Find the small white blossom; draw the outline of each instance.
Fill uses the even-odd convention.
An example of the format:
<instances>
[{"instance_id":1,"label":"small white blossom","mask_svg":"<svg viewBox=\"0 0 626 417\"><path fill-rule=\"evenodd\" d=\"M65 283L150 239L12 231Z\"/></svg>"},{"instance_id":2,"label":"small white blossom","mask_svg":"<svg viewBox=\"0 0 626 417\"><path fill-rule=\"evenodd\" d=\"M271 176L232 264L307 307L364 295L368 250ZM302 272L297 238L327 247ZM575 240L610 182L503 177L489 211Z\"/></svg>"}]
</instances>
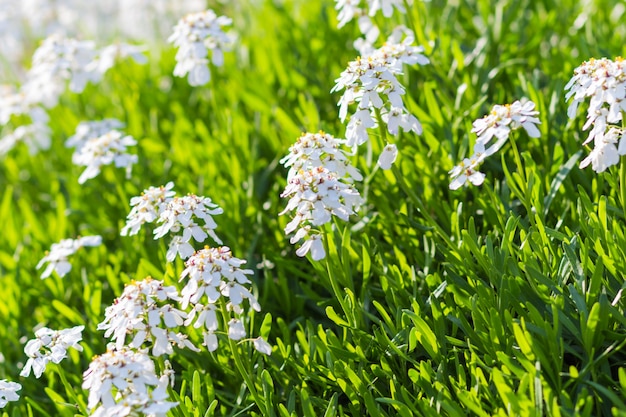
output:
<instances>
[{"instance_id":1,"label":"small white blossom","mask_svg":"<svg viewBox=\"0 0 626 417\"><path fill-rule=\"evenodd\" d=\"M116 61L124 58L131 57L137 64L145 64L148 62L147 57L143 54L147 49L146 47L124 43L116 43L106 46L98 51L98 56L87 66L87 70L95 72L101 76L105 74L108 70L114 66Z\"/></svg>"},{"instance_id":2,"label":"small white blossom","mask_svg":"<svg viewBox=\"0 0 626 417\"><path fill-rule=\"evenodd\" d=\"M74 154L72 160L77 165L86 167L78 179L79 184L83 184L89 179L95 178L100 172L102 166L113 164L118 168L126 168L127 177L129 177L132 169L132 165L137 163L138 159L137 155L127 153L127 147L136 145L137 143L133 137L128 135L124 136L121 132L113 130L99 137L89 140L78 150Z\"/></svg>"},{"instance_id":3,"label":"small white blossom","mask_svg":"<svg viewBox=\"0 0 626 417\"><path fill-rule=\"evenodd\" d=\"M16 392L22 389L22 387L19 383L8 381L5 379L0 380L0 408L4 408L8 402L15 401L19 400L19 394Z\"/></svg>"},{"instance_id":4,"label":"small white blossom","mask_svg":"<svg viewBox=\"0 0 626 417\"><path fill-rule=\"evenodd\" d=\"M110 118L98 121L80 122L76 128L75 134L71 136L66 140L65 145L67 147L74 147L78 153L90 140L96 139L114 130L118 130L123 128L124 124L116 119Z\"/></svg>"},{"instance_id":5,"label":"small white blossom","mask_svg":"<svg viewBox=\"0 0 626 417\"><path fill-rule=\"evenodd\" d=\"M24 351L29 358L19 375L25 377L30 376L31 370L37 379L41 376L49 362L57 364L67 357L67 349L72 348L82 352L82 347L78 344L82 339L82 331L85 326L78 326L71 328L57 331L44 327L35 332L36 338L28 341L24 349Z\"/></svg>"},{"instance_id":6,"label":"small white blossom","mask_svg":"<svg viewBox=\"0 0 626 417\"><path fill-rule=\"evenodd\" d=\"M397 157L398 152L397 148L395 144L387 144L384 148L378 160L378 164L382 169L387 170L391 168Z\"/></svg>"},{"instance_id":7,"label":"small white blossom","mask_svg":"<svg viewBox=\"0 0 626 417\"><path fill-rule=\"evenodd\" d=\"M46 253L46 255L37 265L37 269L39 269L47 262L49 263L41 276L42 279L49 277L55 270L60 277L65 276L72 268L67 258L77 252L81 247L88 246L94 247L101 245L102 241L101 236L95 235L93 236L87 236L76 239L64 239L59 242L52 245L50 251Z\"/></svg>"},{"instance_id":8,"label":"small white blossom","mask_svg":"<svg viewBox=\"0 0 626 417\"><path fill-rule=\"evenodd\" d=\"M83 388L89 390L88 403L87 407L91 410L91 416L107 417L112 416L132 416L145 415L157 417L164 417L169 410L178 404L168 401L167 389L172 377L172 370L166 370L162 375L158 376L154 364L145 350L134 350L125 346L117 350L109 350L102 355L94 357L88 369L83 374Z\"/></svg>"},{"instance_id":9,"label":"small white blossom","mask_svg":"<svg viewBox=\"0 0 626 417\"><path fill-rule=\"evenodd\" d=\"M122 236L136 235L144 223L152 223L157 220L166 203L170 201L175 195L175 191L173 191L174 183L170 181L165 186L155 187L152 186L142 192L140 196L131 197L130 204L132 208L128 215L126 224L121 231Z\"/></svg>"},{"instance_id":10,"label":"small white blossom","mask_svg":"<svg viewBox=\"0 0 626 417\"><path fill-rule=\"evenodd\" d=\"M210 50L212 62L217 67L223 66L223 51L232 42L222 28L231 24L233 20L224 16L217 16L212 10L189 14L180 20L174 28L174 32L167 41L179 48L176 55L177 64L174 70L174 76L183 77L188 74L188 81L191 86L199 86L208 83L211 75L208 66L207 56Z\"/></svg>"},{"instance_id":11,"label":"small white blossom","mask_svg":"<svg viewBox=\"0 0 626 417\"><path fill-rule=\"evenodd\" d=\"M182 233L171 241L167 255L168 262L172 262L178 253L185 260L191 253L187 245L192 238L197 242L203 243L209 235L217 244L223 243L213 231L218 227L212 216L224 213L222 209L209 198L190 194L183 197L175 197L165 203L161 208L157 221L159 225L154 231L154 238L158 239L169 233Z\"/></svg>"},{"instance_id":12,"label":"small white blossom","mask_svg":"<svg viewBox=\"0 0 626 417\"><path fill-rule=\"evenodd\" d=\"M253 345L254 347L257 351L266 355L271 355L272 350L272 346L268 343L261 337L260 337L253 339Z\"/></svg>"},{"instance_id":13,"label":"small white blossom","mask_svg":"<svg viewBox=\"0 0 626 417\"><path fill-rule=\"evenodd\" d=\"M152 355L157 356L173 353L173 346L186 347L197 351L196 347L187 340L185 336L171 330L182 325L187 317L186 313L173 307L168 301L178 301L180 298L175 287L171 286L164 286L162 282L149 277L141 281L133 281L125 287L123 294L110 306L105 309L105 320L98 325L98 330L105 330L104 336L113 340L118 350L125 346L133 348L140 348L148 341L152 347Z\"/></svg>"}]
</instances>

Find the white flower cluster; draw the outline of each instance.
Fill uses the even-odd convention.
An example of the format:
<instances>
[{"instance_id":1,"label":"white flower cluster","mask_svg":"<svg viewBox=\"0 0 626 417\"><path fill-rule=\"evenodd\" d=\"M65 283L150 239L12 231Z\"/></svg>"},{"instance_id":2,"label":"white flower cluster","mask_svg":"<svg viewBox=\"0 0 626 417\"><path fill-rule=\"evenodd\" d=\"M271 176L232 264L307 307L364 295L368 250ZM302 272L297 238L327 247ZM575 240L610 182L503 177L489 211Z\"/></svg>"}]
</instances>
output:
<instances>
[{"instance_id":1,"label":"white flower cluster","mask_svg":"<svg viewBox=\"0 0 626 417\"><path fill-rule=\"evenodd\" d=\"M31 68L27 75L27 80L23 87L28 101L32 103L40 103L47 107L52 107L57 104L60 96L65 90L66 81L69 81L69 88L72 92L79 93L83 91L87 83L91 81L96 81L95 75L86 68L95 59L97 52L93 41L81 41L56 34L46 38L33 55Z\"/></svg>"},{"instance_id":2,"label":"white flower cluster","mask_svg":"<svg viewBox=\"0 0 626 417\"><path fill-rule=\"evenodd\" d=\"M162 282L148 277L142 281L133 281L125 286L124 293L105 309L105 320L98 325L98 330L105 330L105 337L113 339L117 350L121 350L124 345L133 348L141 348L148 340L152 347L152 355L157 356L173 353L173 345L199 351L187 338L184 334L175 332L171 329L181 326L187 317L186 313L173 307L167 301L180 301L177 289L172 286L164 286ZM131 338L130 343L126 341L127 337Z\"/></svg>"},{"instance_id":3,"label":"white flower cluster","mask_svg":"<svg viewBox=\"0 0 626 417\"><path fill-rule=\"evenodd\" d=\"M52 245L50 250L37 265L37 269L39 269L47 262L49 263L41 276L42 279L49 277L55 270L60 277L64 276L73 268L69 262L68 257L74 254L81 248L86 246L93 247L101 245L102 241L101 236L95 235L93 236L87 236L76 239L64 239L59 242Z\"/></svg>"},{"instance_id":4,"label":"white flower cluster","mask_svg":"<svg viewBox=\"0 0 626 417\"><path fill-rule=\"evenodd\" d=\"M365 5L362 0L335 0L336 3L335 8L338 12L338 27L341 28L355 17L357 17L363 34L367 34L362 29L366 22L371 22L371 17L375 16L381 10L385 18L391 17L395 9L404 15L406 11L403 0L367 0Z\"/></svg>"},{"instance_id":5,"label":"white flower cluster","mask_svg":"<svg viewBox=\"0 0 626 417\"><path fill-rule=\"evenodd\" d=\"M287 180L289 181L301 171L319 167L324 167L330 171L335 172L338 177L342 178L347 175L353 180L360 181L363 179L358 170L352 166L345 151L341 150L339 146L346 145L347 141L343 139L336 138L327 133L321 131L317 133L303 133L289 149L289 154L280 160L280 163L289 168Z\"/></svg>"},{"instance_id":6,"label":"white flower cluster","mask_svg":"<svg viewBox=\"0 0 626 417\"><path fill-rule=\"evenodd\" d=\"M124 135L119 129L124 126L121 122L115 119L105 119L101 121L82 122L77 126L76 133L66 141L66 147L72 146L76 148L72 158L74 164L86 167L78 179L80 185L99 175L102 166L113 164L118 168L126 168L127 177L129 177L133 166L138 160L137 155L128 153L127 147L137 145L136 141L132 136Z\"/></svg>"},{"instance_id":7,"label":"white flower cluster","mask_svg":"<svg viewBox=\"0 0 626 417\"><path fill-rule=\"evenodd\" d=\"M179 48L175 58L177 62L174 71L174 76L183 77L188 74L188 81L191 86L200 86L209 82L211 75L208 66L207 54L211 51L211 59L213 64L218 67L222 66L224 61L223 52L229 45L230 39L222 28L233 23L230 18L223 16L218 17L212 10L189 14L180 20L174 28L174 32L167 41Z\"/></svg>"},{"instance_id":8,"label":"white flower cluster","mask_svg":"<svg viewBox=\"0 0 626 417\"><path fill-rule=\"evenodd\" d=\"M217 304L219 300L225 298L227 310L239 315L243 313L242 302L247 299L251 307L257 312L262 309L255 297L245 285L251 283L247 276L253 274L252 270L241 268L245 261L232 256L231 250L227 247L212 248L207 247L197 252L186 261L186 267L181 276L181 280L187 278L187 282L181 292L181 306L186 309L191 304L192 309L184 325L190 325L195 319L194 328L203 327L204 344L210 352L218 348L218 341L215 333L219 327L217 314L220 310ZM232 318L229 322L228 337L233 340L239 340L246 336L246 332L242 322L239 318ZM271 354L271 346L267 352L268 344L258 337L255 341L255 348L265 354ZM258 349L261 345L266 349Z\"/></svg>"},{"instance_id":9,"label":"white flower cluster","mask_svg":"<svg viewBox=\"0 0 626 417\"><path fill-rule=\"evenodd\" d=\"M626 132L621 127L626 109L626 63L623 58L619 57L614 60L605 58L599 59L591 59L578 67L574 71L574 75L565 87L567 91L566 100L574 98L568 109L568 118L575 118L579 103L589 98L589 107L587 111L587 120L582 130L591 129L588 136L583 145L593 142L595 147L588 156L580 164L581 169L591 164L593 170L599 173L604 171L609 167L618 163L621 155L626 155L626 140L623 139Z\"/></svg>"},{"instance_id":10,"label":"white flower cluster","mask_svg":"<svg viewBox=\"0 0 626 417\"><path fill-rule=\"evenodd\" d=\"M2 85L0 88L0 127L8 124L11 120L12 116L26 116L31 120L31 124L23 125L17 127L11 132L0 139L0 155L8 153L19 142L24 142L28 147L30 154L33 155L39 151L49 149L51 144L50 129L48 126L49 117L45 110L36 104L29 103L24 92L10 85Z\"/></svg>"},{"instance_id":11,"label":"white flower cluster","mask_svg":"<svg viewBox=\"0 0 626 417\"><path fill-rule=\"evenodd\" d=\"M485 158L495 153L504 145L512 131L523 127L529 136L535 138L541 135L536 125L541 123L537 117L539 113L535 109L535 104L531 101L517 101L511 104L501 105L495 105L487 116L473 122L472 132L477 134L472 156L463 160L460 164L456 166L449 172L452 180L449 187L454 190L458 189L468 181L475 185L482 185L486 174L478 171L478 166L483 162ZM491 146L487 147L494 137L498 139Z\"/></svg>"},{"instance_id":12,"label":"white flower cluster","mask_svg":"<svg viewBox=\"0 0 626 417\"><path fill-rule=\"evenodd\" d=\"M99 356L94 357L89 367L83 374L83 388L89 390L88 405L92 417L127 416L136 416L143 415L155 417L165 417L166 413L179 403L168 401L167 388L172 377L172 370L165 370L162 375L158 376L153 362L145 350L134 350L126 347L116 350L110 350Z\"/></svg>"},{"instance_id":13,"label":"white flower cluster","mask_svg":"<svg viewBox=\"0 0 626 417\"><path fill-rule=\"evenodd\" d=\"M321 234L312 227L324 225L332 220L332 214L345 221L349 221L349 216L355 213L363 202L358 190L350 183L346 182L335 173L324 167L319 167L306 170L300 170L289 182L280 197L290 199L286 207L279 215L295 211L294 217L286 226L284 230L286 234L295 233L290 239L290 243L295 244L304 239L303 245L295 253L303 258L310 250L313 260L319 260L325 258L325 252Z\"/></svg>"},{"instance_id":14,"label":"white flower cluster","mask_svg":"<svg viewBox=\"0 0 626 417\"><path fill-rule=\"evenodd\" d=\"M348 113L348 107L353 103L357 102L357 109L351 116L346 129L347 145L355 149L369 139L367 130L376 127L378 122L378 115L386 125L388 132L393 135L397 135L400 129L421 134L422 128L417 118L408 112L404 105L402 97L406 91L396 77L402 70L402 64L428 64L429 60L422 54L424 48L410 45L414 40L410 37L399 43L387 44L376 50L366 57L360 57L349 63L347 69L342 72L331 92L345 90L338 103L340 120L345 121Z\"/></svg>"},{"instance_id":15,"label":"white flower cluster","mask_svg":"<svg viewBox=\"0 0 626 417\"><path fill-rule=\"evenodd\" d=\"M0 91L0 125L5 125L11 121L12 116L28 116L31 120L31 124L19 126L0 140L0 155L9 152L19 141L26 142L31 154L48 149L51 145L49 123L49 117L44 108L57 106L60 97L65 91L68 79L70 91L81 93L88 82L98 82L107 70L112 67L116 59L130 56L140 64L148 61L141 53L142 47L119 43L97 50L94 43L90 41L80 41L57 34L46 38L33 55L32 66L26 76L26 81L19 89L9 86L1 86ZM93 149L91 157L87 156L81 160L81 164L88 166L86 172L95 175L100 171L95 169L94 158L105 164L106 156L94 156L94 154L111 152L115 154L117 150ZM131 161L127 158L114 157L109 163L114 162L128 168ZM126 137L120 142L125 146L131 146L131 141ZM120 140L113 140L114 146L119 146ZM106 145L102 142L100 148Z\"/></svg>"},{"instance_id":16,"label":"white flower cluster","mask_svg":"<svg viewBox=\"0 0 626 417\"><path fill-rule=\"evenodd\" d=\"M209 198L191 194L181 197L174 197L175 193L171 191L174 185L170 181L166 186L149 188L144 191L141 196L133 197L130 203L132 207L131 211L127 217L127 222L120 234L124 236L136 234L143 224L155 222L160 225L154 230L154 238L158 239L169 233L179 233L172 238L166 256L167 262L172 262L178 254L184 260L196 252L190 242L192 238L199 243L204 242L209 236L218 244L222 243L213 230L218 227L212 216L222 214L223 210Z\"/></svg>"},{"instance_id":17,"label":"white flower cluster","mask_svg":"<svg viewBox=\"0 0 626 417\"><path fill-rule=\"evenodd\" d=\"M0 408L4 408L8 402L15 401L19 400L19 394L16 392L22 389L21 384L3 379L0 382Z\"/></svg>"},{"instance_id":18,"label":"white flower cluster","mask_svg":"<svg viewBox=\"0 0 626 417\"><path fill-rule=\"evenodd\" d=\"M77 326L72 328L57 331L44 327L35 332L36 338L28 341L24 349L24 351L29 358L19 376L28 377L32 371L37 379L41 376L49 362L57 364L67 357L67 349L72 348L81 351L84 349L78 344L82 339L82 331L85 326Z\"/></svg>"}]
</instances>

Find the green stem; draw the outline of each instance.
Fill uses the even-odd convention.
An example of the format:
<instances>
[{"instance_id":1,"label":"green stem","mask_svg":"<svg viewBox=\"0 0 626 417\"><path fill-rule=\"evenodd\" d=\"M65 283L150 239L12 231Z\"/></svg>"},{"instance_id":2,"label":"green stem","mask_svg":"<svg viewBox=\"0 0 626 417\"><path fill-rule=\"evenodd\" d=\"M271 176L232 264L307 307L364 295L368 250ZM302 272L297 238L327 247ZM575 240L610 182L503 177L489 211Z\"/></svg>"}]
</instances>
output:
<instances>
[{"instance_id":1,"label":"green stem","mask_svg":"<svg viewBox=\"0 0 626 417\"><path fill-rule=\"evenodd\" d=\"M333 272L333 268L329 259L329 248L328 239L331 233L327 233L325 227L322 232L323 234L323 238L324 248L326 252L325 263L329 282L331 286L334 295L341 307L345 317L348 321L351 326L355 327L354 320L351 319L352 315L352 311L346 303L344 299L345 293L345 289L343 292L338 283Z\"/></svg>"},{"instance_id":2,"label":"green stem","mask_svg":"<svg viewBox=\"0 0 626 417\"><path fill-rule=\"evenodd\" d=\"M449 236L430 214L421 200L414 191L409 184L406 183L403 175L394 163L391 168L396 178L397 182L410 199L410 200L418 209L421 214L446 243L450 248L457 249L457 244L456 246Z\"/></svg>"},{"instance_id":3,"label":"green stem","mask_svg":"<svg viewBox=\"0 0 626 417\"><path fill-rule=\"evenodd\" d=\"M417 27L413 18L412 8L409 3L408 0L403 0L404 6L406 10L406 14L409 28L411 29L415 36L419 44L425 43L424 42L424 37L422 33L417 31Z\"/></svg>"},{"instance_id":4,"label":"green stem","mask_svg":"<svg viewBox=\"0 0 626 417\"><path fill-rule=\"evenodd\" d=\"M60 378L63 385L70 398L75 402L75 406L80 410L83 415L87 416L89 413L86 406L83 401L80 400L74 391L73 387L67 380L65 376L63 368L58 364L55 369Z\"/></svg>"},{"instance_id":5,"label":"green stem","mask_svg":"<svg viewBox=\"0 0 626 417\"><path fill-rule=\"evenodd\" d=\"M517 171L525 184L527 182L523 164L522 161L514 136L510 134L509 137L509 141L513 150L514 156L515 161L517 166Z\"/></svg>"},{"instance_id":6,"label":"green stem","mask_svg":"<svg viewBox=\"0 0 626 417\"><path fill-rule=\"evenodd\" d=\"M245 365L242 357L239 352L239 347L237 343L228 337L229 344L236 367L243 379L259 409L263 411L265 408L265 402L256 389L256 388ZM228 319L230 315L223 303L221 306L221 311L223 319L225 325L226 333L228 332Z\"/></svg>"},{"instance_id":7,"label":"green stem","mask_svg":"<svg viewBox=\"0 0 626 417\"><path fill-rule=\"evenodd\" d=\"M623 161L620 164L620 195L623 214L626 220L626 167ZM622 117L622 133L626 132L626 112L622 111L621 113ZM622 136L622 140L626 140Z\"/></svg>"}]
</instances>

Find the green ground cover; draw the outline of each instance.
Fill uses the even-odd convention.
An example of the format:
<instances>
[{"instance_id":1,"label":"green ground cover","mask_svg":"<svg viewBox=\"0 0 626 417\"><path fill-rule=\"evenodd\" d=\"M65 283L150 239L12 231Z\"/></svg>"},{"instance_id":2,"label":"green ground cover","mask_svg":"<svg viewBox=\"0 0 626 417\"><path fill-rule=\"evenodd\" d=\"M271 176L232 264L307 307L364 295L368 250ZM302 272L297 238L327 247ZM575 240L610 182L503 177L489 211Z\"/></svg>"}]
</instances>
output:
<instances>
[{"instance_id":1,"label":"green ground cover","mask_svg":"<svg viewBox=\"0 0 626 417\"><path fill-rule=\"evenodd\" d=\"M0 304L0 378L22 383L21 400L6 405L3 416L83 416L87 395L80 384L93 355L104 353L107 341L96 327L126 283L149 276L177 286L184 262L166 263L167 242L153 239L150 229L130 238L120 236L133 197L149 186L175 181L177 193L209 196L224 209L216 230L237 257L247 260L261 312L248 315L248 333L265 337L273 347L270 357L256 352L250 344L221 344L215 353L178 350L169 358L177 377L169 398L180 403L167 416L463 416L576 416L626 415L626 302L622 296L626 266L626 167L621 163L600 174L577 166L590 150L583 146L586 103L574 119L568 119L564 88L576 68L586 59L624 55L625 9L612 1L446 1L414 2L407 16L375 17L381 29L389 31L397 24L411 24L431 64L404 67L405 105L422 123L423 134L403 133L396 139L400 153L392 171L376 170L364 147L352 161L366 179L356 185L367 202L350 222L336 221L326 226L327 257L319 261L298 257L283 230L290 216L279 216L287 201L279 197L285 186L287 170L278 162L302 132L324 131L342 138L346 131L336 112L340 93L330 93L337 77L357 55L351 43L360 34L354 21L339 30L333 1L244 1L210 5L217 13L231 17L238 40L205 87L190 87L185 79L172 77L175 51L170 47L151 53L148 65L122 62L81 94L66 93L51 113L52 149L32 155L20 144L0 162L0 279L3 300ZM525 97L535 102L539 111L541 138L531 138L521 131L482 167L487 176L483 186L450 190L448 170L469 154L475 138L471 122L487 114L494 104L510 103ZM82 169L72 164L72 150L63 146L80 121L117 117L137 141L138 160L129 179L112 166L81 186L77 181ZM41 379L19 377L26 342L39 324L58 329L84 325L82 352L72 351L63 363L49 366ZM41 280L36 265L52 244L67 237L101 234L103 246L81 250L73 258L69 275ZM382 150L382 140L374 130L370 144L375 156ZM244 366L235 366L233 348Z\"/></svg>"}]
</instances>

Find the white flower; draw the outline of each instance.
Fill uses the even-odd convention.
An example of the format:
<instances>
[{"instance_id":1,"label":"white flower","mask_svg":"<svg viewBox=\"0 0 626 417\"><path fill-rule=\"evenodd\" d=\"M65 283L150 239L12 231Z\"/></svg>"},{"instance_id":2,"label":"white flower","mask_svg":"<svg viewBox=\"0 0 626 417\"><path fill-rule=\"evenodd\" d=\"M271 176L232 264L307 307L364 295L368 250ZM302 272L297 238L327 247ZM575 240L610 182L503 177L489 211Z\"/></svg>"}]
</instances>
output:
<instances>
[{"instance_id":1,"label":"white flower","mask_svg":"<svg viewBox=\"0 0 626 417\"><path fill-rule=\"evenodd\" d=\"M114 66L116 60L123 59L130 56L137 64L144 64L148 62L147 57L143 54L147 49L146 47L124 43L114 43L103 48L98 52L98 56L88 65L87 69L103 76L108 70Z\"/></svg>"},{"instance_id":2,"label":"white flower","mask_svg":"<svg viewBox=\"0 0 626 417\"><path fill-rule=\"evenodd\" d=\"M541 123L537 117L538 112L534 110L535 104L531 101L521 101L517 100L513 104L499 105L495 105L492 109L489 115L475 121L474 120L472 132L477 134L478 137L476 143L483 146L487 145L494 136L498 139L506 139L512 130L518 129L521 127L525 129L530 137L536 138L541 135L536 125Z\"/></svg>"},{"instance_id":3,"label":"white flower","mask_svg":"<svg viewBox=\"0 0 626 417\"><path fill-rule=\"evenodd\" d=\"M166 203L170 201L175 196L175 191L173 191L174 183L170 181L165 186L155 187L152 186L142 192L140 196L131 197L130 204L132 208L128 215L126 224L121 231L122 236L134 235L137 234L142 225L146 223L151 223L157 220Z\"/></svg>"},{"instance_id":4,"label":"white flower","mask_svg":"<svg viewBox=\"0 0 626 417\"><path fill-rule=\"evenodd\" d=\"M335 174L322 166L305 170L300 170L294 177L290 179L281 197L290 199L286 207L279 215L283 215L288 212L295 211L294 217L285 228L285 233L289 234L296 231L295 235L290 240L293 245L304 238L306 243L295 253L303 257L310 250L314 249L312 253L317 261L325 256L320 234L310 232L311 226L320 226L331 221L333 215L345 221L349 220L349 216L355 213L363 202L362 198L352 184L345 182Z\"/></svg>"},{"instance_id":5,"label":"white flower","mask_svg":"<svg viewBox=\"0 0 626 417\"><path fill-rule=\"evenodd\" d=\"M7 403L11 401L15 401L19 400L19 395L17 391L22 389L22 387L19 383L8 381L5 379L0 380L0 408L4 408L7 404Z\"/></svg>"},{"instance_id":6,"label":"white flower","mask_svg":"<svg viewBox=\"0 0 626 417\"><path fill-rule=\"evenodd\" d=\"M223 243L213 231L218 227L212 216L224 213L222 209L209 198L190 194L183 197L175 197L167 201L160 207L159 216L156 223L161 224L154 231L154 238L158 239L169 233L182 233L171 240L167 255L168 262L173 261L178 253L184 260L193 253L189 247L191 238L200 243L204 242L209 235L217 244Z\"/></svg>"},{"instance_id":7,"label":"white flower","mask_svg":"<svg viewBox=\"0 0 626 417\"><path fill-rule=\"evenodd\" d=\"M477 168L484 158L484 154L477 154L470 158L466 158L458 165L453 168L449 173L451 176L452 180L449 186L450 189L455 190L461 187L468 181L474 185L479 186L484 182L485 175L477 170Z\"/></svg>"},{"instance_id":8,"label":"white flower","mask_svg":"<svg viewBox=\"0 0 626 417\"><path fill-rule=\"evenodd\" d=\"M82 184L88 180L96 177L100 172L101 166L113 164L118 168L125 167L128 178L132 169L132 165L138 161L137 155L127 153L127 147L136 145L137 143L130 135L125 136L120 132L115 129L99 137L89 140L78 150L74 154L72 159L75 164L82 166L86 166L86 168L80 176L78 180L79 184Z\"/></svg>"},{"instance_id":9,"label":"white flower","mask_svg":"<svg viewBox=\"0 0 626 417\"><path fill-rule=\"evenodd\" d=\"M382 169L387 170L391 168L397 157L398 152L397 148L395 144L387 144L384 148L378 160L378 164Z\"/></svg>"},{"instance_id":10,"label":"white flower","mask_svg":"<svg viewBox=\"0 0 626 417\"><path fill-rule=\"evenodd\" d=\"M347 176L354 180L358 181L362 180L362 176L357 169L353 167L349 160L346 152L340 149L340 146L348 144L345 139L338 139L327 133L321 131L318 133L303 133L289 149L289 154L280 160L280 163L289 169L287 179L289 180L295 176L301 170L306 170L322 166L331 171L336 172L338 177L342 177Z\"/></svg>"},{"instance_id":11,"label":"white flower","mask_svg":"<svg viewBox=\"0 0 626 417\"><path fill-rule=\"evenodd\" d=\"M523 128L530 137L540 137L540 132L536 126L541 121L536 117L539 113L535 110L535 105L532 101L518 100L511 104L501 105L495 105L487 116L473 122L472 132L478 134L471 158L466 158L449 172L452 180L449 187L454 190L458 189L468 181L474 185L481 185L485 179L485 175L477 169L484 159L498 151L507 141L511 131ZM493 137L497 139L495 143L489 145Z\"/></svg>"},{"instance_id":12,"label":"white flower","mask_svg":"<svg viewBox=\"0 0 626 417\"><path fill-rule=\"evenodd\" d=\"M589 107L587 113L587 121L583 127L583 131L591 128L588 136L583 145L594 142L594 149L580 164L581 169L591 164L593 170L599 173L604 171L609 167L618 163L621 155L626 154L626 145L623 139L623 133L619 124L623 124L622 115L626 110L626 66L622 57L618 57L614 61L606 58L598 59L591 59L574 70L574 75L565 88L570 91L566 94L566 100L574 98L568 109L568 118L574 118L579 104L586 99L589 99Z\"/></svg>"},{"instance_id":13,"label":"white flower","mask_svg":"<svg viewBox=\"0 0 626 417\"><path fill-rule=\"evenodd\" d=\"M272 350L272 346L268 343L261 337L260 337L253 339L253 345L254 347L257 351L266 355L271 355Z\"/></svg>"},{"instance_id":14,"label":"white flower","mask_svg":"<svg viewBox=\"0 0 626 417\"><path fill-rule=\"evenodd\" d=\"M402 97L406 92L395 76L402 73L403 64L413 65L417 64L424 65L430 62L423 54L423 48L412 45L413 37L407 36L403 41L395 43L389 43L365 56L349 63L347 69L342 72L331 92L345 90L338 103L340 120L344 121L348 113L348 106L354 103L358 103L357 110L351 117L346 130L346 137L348 145L354 149L368 140L367 129L375 127L377 123L372 116L375 112L380 111L390 133L397 134L400 128L417 133L421 133L421 126L418 120L407 111L404 105Z\"/></svg>"},{"instance_id":15,"label":"white flower","mask_svg":"<svg viewBox=\"0 0 626 417\"><path fill-rule=\"evenodd\" d=\"M32 66L27 75L27 79L23 89L29 103L40 103L47 107L52 107L57 104L60 96L65 90L65 83L69 79L69 89L73 92L78 93L82 92L89 81L95 82L99 80L99 75L89 70L88 66L93 60L96 54L95 43L88 41L80 41L60 35L52 35L46 38L33 55Z\"/></svg>"},{"instance_id":16,"label":"white flower","mask_svg":"<svg viewBox=\"0 0 626 417\"><path fill-rule=\"evenodd\" d=\"M125 287L123 294L110 306L105 309L105 320L98 325L98 330L105 330L104 336L113 340L118 350L125 346L133 348L141 348L148 340L152 347L152 355L157 356L173 353L173 346L187 347L197 351L198 349L186 340L185 336L170 330L182 325L187 317L186 313L171 306L168 301L176 301L180 299L176 288L172 286L164 286L162 282L149 277L141 281L133 281ZM126 337L131 338L128 343Z\"/></svg>"},{"instance_id":17,"label":"white flower","mask_svg":"<svg viewBox=\"0 0 626 417\"><path fill-rule=\"evenodd\" d=\"M219 67L223 65L223 50L232 42L222 28L233 23L230 18L223 16L217 16L211 9L207 11L190 14L181 19L174 28L174 33L168 38L168 42L172 43L179 48L176 57L177 64L174 70L174 76L184 77L187 73L190 86L199 86L208 83L210 78L207 55L210 50L213 64Z\"/></svg>"},{"instance_id":18,"label":"white flower","mask_svg":"<svg viewBox=\"0 0 626 417\"><path fill-rule=\"evenodd\" d=\"M237 319L231 319L228 324L229 328L228 335L231 340L240 340L246 336L246 332L242 322Z\"/></svg>"},{"instance_id":19,"label":"white flower","mask_svg":"<svg viewBox=\"0 0 626 417\"><path fill-rule=\"evenodd\" d=\"M135 416L139 415L158 416L163 416L178 403L167 401L167 387L170 383L172 376L172 370L165 370L161 376L156 374L155 366L145 350L134 350L125 346L117 350L108 350L105 354L94 357L88 369L84 372L82 388L89 390L88 405L92 416Z\"/></svg>"},{"instance_id":20,"label":"white flower","mask_svg":"<svg viewBox=\"0 0 626 417\"><path fill-rule=\"evenodd\" d=\"M71 136L66 140L65 145L67 147L74 147L78 153L84 146L87 143L91 140L96 139L114 130L118 130L123 128L124 124L116 119L110 118L98 121L80 122L76 128L75 134Z\"/></svg>"},{"instance_id":21,"label":"white flower","mask_svg":"<svg viewBox=\"0 0 626 417\"><path fill-rule=\"evenodd\" d=\"M82 339L82 331L85 326L78 326L71 328L57 331L44 327L35 332L36 338L28 341L24 349L24 351L29 358L19 375L25 377L30 376L31 370L37 379L41 376L46 367L47 363L52 362L58 364L67 356L66 352L70 347L80 351L84 349L78 344Z\"/></svg>"},{"instance_id":22,"label":"white flower","mask_svg":"<svg viewBox=\"0 0 626 417\"><path fill-rule=\"evenodd\" d=\"M71 265L68 260L68 257L74 254L83 246L99 246L102 242L102 238L96 235L94 236L87 236L77 239L64 239L59 242L52 245L50 251L46 253L46 255L36 266L38 270L47 262L49 263L41 276L42 279L49 277L53 271L56 271L59 276L62 277L66 275L71 269Z\"/></svg>"},{"instance_id":23,"label":"white flower","mask_svg":"<svg viewBox=\"0 0 626 417\"><path fill-rule=\"evenodd\" d=\"M181 292L181 305L185 310L189 305L193 307L184 324L203 329L204 343L210 351L217 349L218 341L215 333L219 327L217 313L220 309L217 303L221 301L226 304L226 309L238 315L243 313L242 303L244 299L248 300L250 307L259 312L261 308L256 298L247 286L250 282L247 276L253 274L252 270L241 268L246 262L233 256L228 247L211 248L206 247L197 252L186 261L186 267L181 276L181 280L187 280ZM240 319L234 318L230 321L228 334L230 339L237 340L245 337L245 330Z\"/></svg>"}]
</instances>

